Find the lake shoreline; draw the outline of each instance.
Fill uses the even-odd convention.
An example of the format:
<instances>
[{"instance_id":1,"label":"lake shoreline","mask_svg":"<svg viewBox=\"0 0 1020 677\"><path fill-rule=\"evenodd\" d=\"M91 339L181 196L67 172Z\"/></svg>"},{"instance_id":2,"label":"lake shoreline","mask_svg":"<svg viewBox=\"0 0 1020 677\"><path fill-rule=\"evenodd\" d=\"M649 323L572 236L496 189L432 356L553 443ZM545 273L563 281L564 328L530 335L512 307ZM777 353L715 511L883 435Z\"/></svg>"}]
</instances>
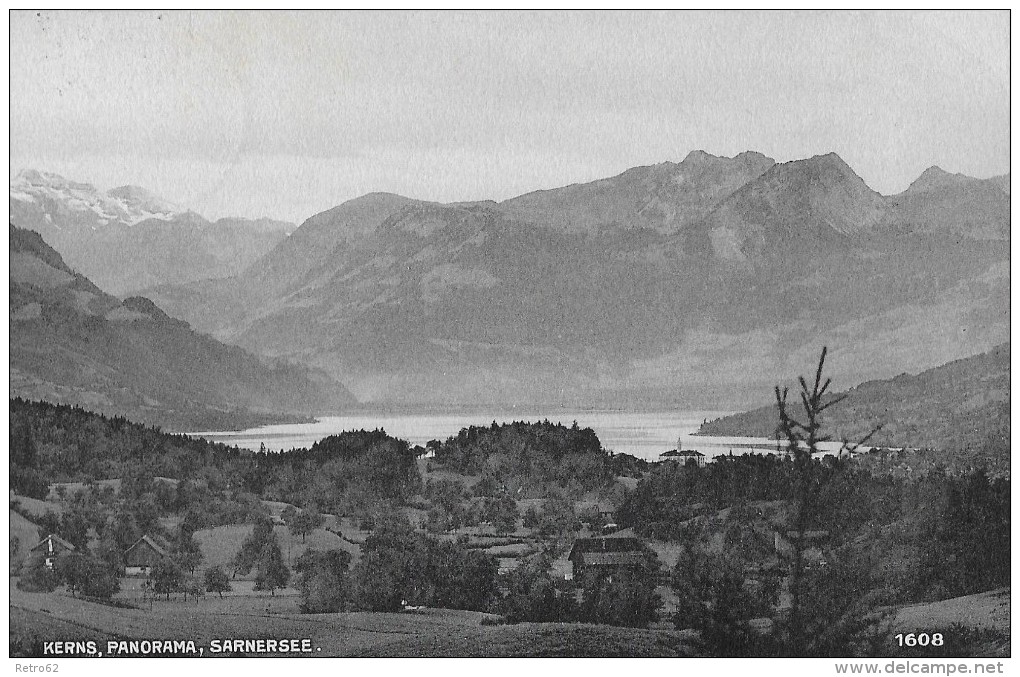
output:
<instances>
[{"instance_id":1,"label":"lake shoreline","mask_svg":"<svg viewBox=\"0 0 1020 677\"><path fill-rule=\"evenodd\" d=\"M522 411L501 411L422 413L367 413L317 418L313 423L268 425L240 431L204 431L186 433L191 436L254 450L285 451L309 447L323 438L346 431L383 429L392 436L423 446L431 440L443 441L469 427L487 427L494 422L502 424L518 421L534 422L544 420L569 426L576 422L580 427L593 429L607 452L629 454L648 461L660 461L663 453L677 449L696 450L710 457L735 453L776 453L776 441L764 438L732 436L708 436L696 434L704 422L726 414L718 411L662 411L650 412L591 410Z\"/></svg>"}]
</instances>

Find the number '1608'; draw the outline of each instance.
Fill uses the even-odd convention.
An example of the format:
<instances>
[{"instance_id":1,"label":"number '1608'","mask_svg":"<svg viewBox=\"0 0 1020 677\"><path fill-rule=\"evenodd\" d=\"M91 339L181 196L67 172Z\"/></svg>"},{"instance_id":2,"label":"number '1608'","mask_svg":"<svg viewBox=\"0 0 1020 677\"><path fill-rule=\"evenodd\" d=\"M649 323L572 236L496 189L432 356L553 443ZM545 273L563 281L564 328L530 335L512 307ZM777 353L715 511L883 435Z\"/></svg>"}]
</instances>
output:
<instances>
[{"instance_id":1,"label":"number '1608'","mask_svg":"<svg viewBox=\"0 0 1020 677\"><path fill-rule=\"evenodd\" d=\"M900 633L894 636L899 646L913 647L918 646L924 647L929 646L944 646L944 637L942 633L910 633L908 634Z\"/></svg>"}]
</instances>

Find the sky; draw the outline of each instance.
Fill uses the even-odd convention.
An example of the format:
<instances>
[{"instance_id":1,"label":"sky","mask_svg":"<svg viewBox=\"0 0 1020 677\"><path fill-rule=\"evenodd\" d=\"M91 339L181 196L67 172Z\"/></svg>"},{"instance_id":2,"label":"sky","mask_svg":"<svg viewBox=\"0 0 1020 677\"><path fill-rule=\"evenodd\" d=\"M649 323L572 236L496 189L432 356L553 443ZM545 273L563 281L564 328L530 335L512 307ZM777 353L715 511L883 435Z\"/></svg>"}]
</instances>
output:
<instances>
[{"instance_id":1,"label":"sky","mask_svg":"<svg viewBox=\"0 0 1020 677\"><path fill-rule=\"evenodd\" d=\"M630 167L681 160L695 148L726 157L752 149L784 162L836 151L875 191L896 194L931 165L983 178L1009 171L1009 12L714 12L524 13L396 12L376 13L15 11L10 14L10 170L43 169L104 188L137 184L206 216L265 216L300 222L314 214L368 192L383 191L442 202L507 198L527 192L612 176Z\"/></svg>"}]
</instances>

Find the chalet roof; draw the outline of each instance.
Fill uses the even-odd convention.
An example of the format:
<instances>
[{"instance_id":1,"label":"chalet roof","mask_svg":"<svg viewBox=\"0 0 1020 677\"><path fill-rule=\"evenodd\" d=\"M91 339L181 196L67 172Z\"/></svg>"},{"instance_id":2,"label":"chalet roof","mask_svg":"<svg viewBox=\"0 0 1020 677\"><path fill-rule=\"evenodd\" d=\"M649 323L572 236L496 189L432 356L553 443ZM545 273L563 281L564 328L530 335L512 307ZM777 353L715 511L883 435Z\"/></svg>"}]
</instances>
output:
<instances>
[{"instance_id":1,"label":"chalet roof","mask_svg":"<svg viewBox=\"0 0 1020 677\"><path fill-rule=\"evenodd\" d=\"M639 552L627 551L629 552L583 552L578 555L585 565L598 565L609 566L632 565L640 565L645 563L644 556Z\"/></svg>"},{"instance_id":2,"label":"chalet roof","mask_svg":"<svg viewBox=\"0 0 1020 677\"><path fill-rule=\"evenodd\" d=\"M150 537L148 535L144 535L140 538L128 548L126 549L125 554L130 552L144 543L153 549L158 554L162 556L169 556L169 552Z\"/></svg>"},{"instance_id":3,"label":"chalet roof","mask_svg":"<svg viewBox=\"0 0 1020 677\"><path fill-rule=\"evenodd\" d=\"M627 552L640 553L645 552L639 540L633 537L608 535L601 537L575 539L568 558L571 562L584 553L623 553ZM586 560L590 561L586 555Z\"/></svg>"},{"instance_id":4,"label":"chalet roof","mask_svg":"<svg viewBox=\"0 0 1020 677\"><path fill-rule=\"evenodd\" d=\"M616 509L614 505L608 501L604 500L595 500L591 501L584 501L578 502L577 507L580 510L595 508L601 512L614 512Z\"/></svg>"},{"instance_id":5,"label":"chalet roof","mask_svg":"<svg viewBox=\"0 0 1020 677\"><path fill-rule=\"evenodd\" d=\"M695 450L671 450L660 454L660 457L669 458L678 457L690 458L706 456L706 455Z\"/></svg>"},{"instance_id":6,"label":"chalet roof","mask_svg":"<svg viewBox=\"0 0 1020 677\"><path fill-rule=\"evenodd\" d=\"M30 549L34 551L45 545L52 540L55 543L67 550L72 551L76 550L76 547L71 543L55 534L50 534Z\"/></svg>"}]
</instances>

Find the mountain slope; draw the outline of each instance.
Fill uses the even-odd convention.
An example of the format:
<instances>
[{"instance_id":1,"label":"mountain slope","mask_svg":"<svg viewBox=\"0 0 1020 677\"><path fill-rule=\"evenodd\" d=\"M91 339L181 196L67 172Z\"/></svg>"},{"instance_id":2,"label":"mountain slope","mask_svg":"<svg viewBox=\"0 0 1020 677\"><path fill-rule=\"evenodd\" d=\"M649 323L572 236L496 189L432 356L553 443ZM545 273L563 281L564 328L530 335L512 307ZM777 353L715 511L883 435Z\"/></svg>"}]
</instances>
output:
<instances>
[{"instance_id":1,"label":"mountain slope","mask_svg":"<svg viewBox=\"0 0 1020 677\"><path fill-rule=\"evenodd\" d=\"M992 449L1008 458L1010 422L1010 347L1005 343L986 353L959 360L913 375L904 373L892 379L866 382L845 392L847 399L828 410L823 421L827 432L837 439L860 439L878 424L883 426L869 444L879 446L949 449L974 452ZM700 427L699 435L774 437L778 418L776 406L768 406L711 421Z\"/></svg>"},{"instance_id":2,"label":"mountain slope","mask_svg":"<svg viewBox=\"0 0 1020 677\"><path fill-rule=\"evenodd\" d=\"M937 167L930 167L905 191L888 199L888 227L902 233L934 233L971 239L1001 241L1010 239L1010 200L1008 175L982 180L960 174L950 174Z\"/></svg>"},{"instance_id":3,"label":"mountain slope","mask_svg":"<svg viewBox=\"0 0 1020 677\"><path fill-rule=\"evenodd\" d=\"M956 189L916 190L908 196L879 196L834 153L778 165L754 152L724 159L693 152L681 163L640 167L602 181L525 195L505 202L438 204L373 193L312 217L276 248L235 278L151 289L151 297L161 307L222 339L262 355L287 356L327 370L365 400L445 405L539 405L736 408L763 402L772 384L799 372L824 341L838 358L837 383L847 386L909 370L921 370L987 349L1008 339L1008 298L1008 195L994 179Z\"/></svg>"},{"instance_id":4,"label":"mountain slope","mask_svg":"<svg viewBox=\"0 0 1020 677\"><path fill-rule=\"evenodd\" d=\"M882 197L873 191L835 153L776 165L735 192L708 216L698 230L707 234L713 255L721 262L739 263L760 267L771 265L779 257L799 256L807 258L830 255L845 249L847 238L877 222L883 211Z\"/></svg>"},{"instance_id":5,"label":"mountain slope","mask_svg":"<svg viewBox=\"0 0 1020 677\"><path fill-rule=\"evenodd\" d=\"M56 174L27 170L15 177L10 186L10 221L41 234L73 267L112 293L123 294L162 284L181 284L196 280L231 276L240 272L285 238L294 225L267 219L251 220L230 218L211 223L196 213L185 210L137 186L122 186L103 193L90 184L71 181Z\"/></svg>"},{"instance_id":6,"label":"mountain slope","mask_svg":"<svg viewBox=\"0 0 1020 677\"><path fill-rule=\"evenodd\" d=\"M187 324L170 317L145 298L135 296L122 301L104 293L87 278L73 271L37 233L10 226L10 395L81 405L101 412L127 415L134 420L179 428L245 424L282 418L281 413L306 414L337 410L353 402L351 395L325 375L290 365L269 365L236 347L227 346L191 330Z\"/></svg>"}]
</instances>

